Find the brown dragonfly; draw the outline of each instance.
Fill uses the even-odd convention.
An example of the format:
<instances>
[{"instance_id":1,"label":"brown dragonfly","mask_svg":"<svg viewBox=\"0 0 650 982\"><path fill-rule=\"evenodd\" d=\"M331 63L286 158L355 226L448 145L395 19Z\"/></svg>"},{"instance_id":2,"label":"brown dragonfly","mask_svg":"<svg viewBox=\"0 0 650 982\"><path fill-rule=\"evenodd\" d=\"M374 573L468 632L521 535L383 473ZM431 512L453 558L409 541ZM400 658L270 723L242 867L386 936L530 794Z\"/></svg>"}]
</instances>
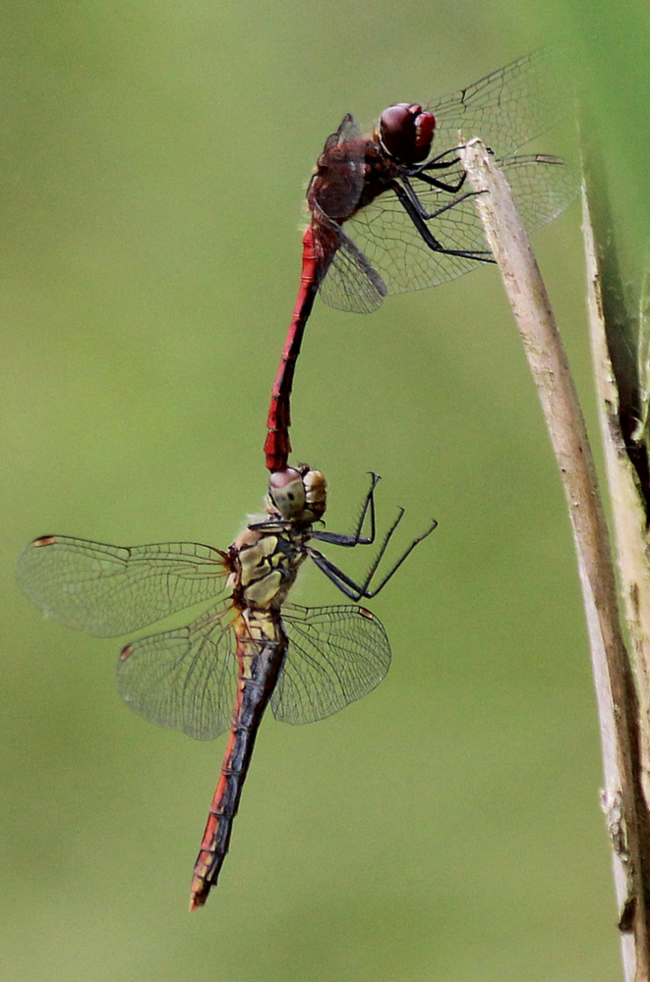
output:
<instances>
[{"instance_id":1,"label":"brown dragonfly","mask_svg":"<svg viewBox=\"0 0 650 982\"><path fill-rule=\"evenodd\" d=\"M18 562L18 579L26 594L44 613L68 627L97 637L111 637L138 630L176 612L228 593L184 628L162 631L129 643L122 651L117 666L118 691L132 710L160 726L179 730L198 740L212 739L229 729L230 736L193 875L190 910L203 905L218 878L226 853L260 722L269 701L275 718L295 725L326 718L373 690L388 672L391 656L388 638L380 620L356 601L378 595L414 548L436 528L435 520L421 536L415 538L377 585L372 587L380 562L404 512L400 508L362 582L356 583L312 545L313 540L346 547L371 544L375 538L375 488L379 477L373 475L355 531L349 535L314 529L326 508L326 481L320 472L303 465L271 475L266 503L267 515L249 523L227 552L195 542L165 543L126 548L59 535L41 536L25 549ZM308 609L285 602L301 565L309 557L352 603Z\"/></svg>"}]
</instances>

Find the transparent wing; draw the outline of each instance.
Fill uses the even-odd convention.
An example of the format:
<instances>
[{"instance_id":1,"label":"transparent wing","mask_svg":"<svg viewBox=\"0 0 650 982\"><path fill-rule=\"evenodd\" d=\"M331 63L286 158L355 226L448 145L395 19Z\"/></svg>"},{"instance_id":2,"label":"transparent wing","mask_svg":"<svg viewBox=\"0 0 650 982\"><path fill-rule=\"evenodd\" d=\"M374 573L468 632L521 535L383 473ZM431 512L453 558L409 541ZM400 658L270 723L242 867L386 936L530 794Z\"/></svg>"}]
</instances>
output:
<instances>
[{"instance_id":1,"label":"transparent wing","mask_svg":"<svg viewBox=\"0 0 650 982\"><path fill-rule=\"evenodd\" d=\"M323 152L327 152L337 145L344 144L353 143L357 141L361 138L361 130L351 114L347 113L343 118L337 130L329 135L325 143Z\"/></svg>"},{"instance_id":2,"label":"transparent wing","mask_svg":"<svg viewBox=\"0 0 650 982\"><path fill-rule=\"evenodd\" d=\"M537 154L535 155L518 155L499 159L497 163L511 187L519 213L528 231L532 233L554 219L575 199L579 188L579 176L575 168L560 158L552 155Z\"/></svg>"},{"instance_id":3,"label":"transparent wing","mask_svg":"<svg viewBox=\"0 0 650 982\"><path fill-rule=\"evenodd\" d=\"M320 173L318 193L314 192L314 199L331 219L351 214L358 202L363 188L365 176L364 153L365 143L362 139L360 130L351 115L347 113L337 131L328 136L322 153L327 156L328 163L325 170L321 170L322 156L317 163Z\"/></svg>"},{"instance_id":4,"label":"transparent wing","mask_svg":"<svg viewBox=\"0 0 650 982\"><path fill-rule=\"evenodd\" d=\"M369 313L377 309L381 304L388 291L386 286L378 272L372 267L364 255L339 226L335 226L338 246L332 257L327 273L319 291L323 300L332 308L361 313Z\"/></svg>"},{"instance_id":5,"label":"transparent wing","mask_svg":"<svg viewBox=\"0 0 650 982\"><path fill-rule=\"evenodd\" d=\"M458 277L483 265L477 259L433 251L425 244L416 227L393 192L388 190L358 213L343 226L368 265L378 272L390 295L435 286ZM525 225L531 232L555 218L577 194L578 182L575 170L556 157L545 155L522 155L502 159L498 162L512 188L514 197ZM486 252L488 248L473 197L462 197L468 190L465 184L455 196L412 178L411 182L421 204L427 214L435 214L441 208L447 209L426 223L443 249L476 253ZM345 294L339 292L335 306L352 311L359 309L357 296L351 297L345 307ZM456 185L464 172L456 166L444 173L444 179ZM346 279L346 288L353 289L352 277ZM329 302L329 294L322 289L323 299Z\"/></svg>"},{"instance_id":6,"label":"transparent wing","mask_svg":"<svg viewBox=\"0 0 650 982\"><path fill-rule=\"evenodd\" d=\"M276 719L294 724L308 723L330 716L374 689L387 674L391 659L390 644L381 622L363 607L352 605L312 608L287 605L283 608L283 620L289 639L288 653L270 702Z\"/></svg>"},{"instance_id":7,"label":"transparent wing","mask_svg":"<svg viewBox=\"0 0 650 982\"><path fill-rule=\"evenodd\" d=\"M432 102L426 107L436 116L436 127L434 139L434 153L439 153L458 145L458 130L462 131L464 138L479 137L500 157L510 154L546 131L572 111L572 95L567 83L566 54L562 48L548 48L530 54L494 72L464 89L458 90Z\"/></svg>"},{"instance_id":8,"label":"transparent wing","mask_svg":"<svg viewBox=\"0 0 650 982\"><path fill-rule=\"evenodd\" d=\"M18 581L28 597L49 616L70 628L100 637L111 637L137 630L198 602L215 598L224 590L226 573L223 554L219 550L197 543L163 543L126 548L64 536L44 536L31 543L19 557L17 572Z\"/></svg>"},{"instance_id":9,"label":"transparent wing","mask_svg":"<svg viewBox=\"0 0 650 982\"><path fill-rule=\"evenodd\" d=\"M133 711L162 727L179 730L198 740L212 739L228 729L235 705L237 672L235 631L233 625L237 613L228 601L206 612L185 628L163 632L144 638L125 647L118 663L117 676L120 695Z\"/></svg>"}]
</instances>

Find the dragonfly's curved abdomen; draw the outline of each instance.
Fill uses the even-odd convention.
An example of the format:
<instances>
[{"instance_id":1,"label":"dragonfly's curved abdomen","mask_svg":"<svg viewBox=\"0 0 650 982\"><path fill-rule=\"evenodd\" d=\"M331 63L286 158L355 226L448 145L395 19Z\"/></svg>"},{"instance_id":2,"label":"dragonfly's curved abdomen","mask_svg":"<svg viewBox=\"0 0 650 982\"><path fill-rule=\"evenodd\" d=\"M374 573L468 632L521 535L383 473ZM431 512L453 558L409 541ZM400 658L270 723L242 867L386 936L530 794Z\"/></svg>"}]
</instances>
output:
<instances>
[{"instance_id":1,"label":"dragonfly's curved abdomen","mask_svg":"<svg viewBox=\"0 0 650 982\"><path fill-rule=\"evenodd\" d=\"M195 866L191 889L190 910L203 906L211 889L216 883L229 847L233 821L237 811L261 719L275 686L287 649L287 639L278 612L244 609L236 622L238 670L237 698L229 740L199 853Z\"/></svg>"}]
</instances>

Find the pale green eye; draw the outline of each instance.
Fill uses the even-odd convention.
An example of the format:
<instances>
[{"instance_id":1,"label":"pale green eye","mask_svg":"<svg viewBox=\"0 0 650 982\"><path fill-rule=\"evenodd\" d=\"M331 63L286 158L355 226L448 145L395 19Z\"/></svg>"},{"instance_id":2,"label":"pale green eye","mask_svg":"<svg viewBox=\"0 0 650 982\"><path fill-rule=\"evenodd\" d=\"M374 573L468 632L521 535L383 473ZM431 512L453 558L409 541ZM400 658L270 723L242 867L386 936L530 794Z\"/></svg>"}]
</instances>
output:
<instances>
[{"instance_id":1,"label":"pale green eye","mask_svg":"<svg viewBox=\"0 0 650 982\"><path fill-rule=\"evenodd\" d=\"M270 488L270 496L273 503L282 517L289 519L301 514L305 506L305 490L301 477L279 488L275 487Z\"/></svg>"}]
</instances>

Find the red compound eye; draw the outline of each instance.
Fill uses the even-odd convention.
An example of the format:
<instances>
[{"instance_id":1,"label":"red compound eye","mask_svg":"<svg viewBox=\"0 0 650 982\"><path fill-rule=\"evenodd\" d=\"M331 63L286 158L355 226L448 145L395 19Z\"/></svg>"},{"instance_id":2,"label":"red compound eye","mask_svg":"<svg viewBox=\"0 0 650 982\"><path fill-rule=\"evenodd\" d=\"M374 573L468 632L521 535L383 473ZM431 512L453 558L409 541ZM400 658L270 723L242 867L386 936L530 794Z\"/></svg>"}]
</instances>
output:
<instances>
[{"instance_id":1,"label":"red compound eye","mask_svg":"<svg viewBox=\"0 0 650 982\"><path fill-rule=\"evenodd\" d=\"M435 118L433 114L422 110L422 106L418 104L400 103L388 108L381 114L379 129L380 139L387 152L393 157L405 163L417 164L427 159L430 153L435 127Z\"/></svg>"}]
</instances>

